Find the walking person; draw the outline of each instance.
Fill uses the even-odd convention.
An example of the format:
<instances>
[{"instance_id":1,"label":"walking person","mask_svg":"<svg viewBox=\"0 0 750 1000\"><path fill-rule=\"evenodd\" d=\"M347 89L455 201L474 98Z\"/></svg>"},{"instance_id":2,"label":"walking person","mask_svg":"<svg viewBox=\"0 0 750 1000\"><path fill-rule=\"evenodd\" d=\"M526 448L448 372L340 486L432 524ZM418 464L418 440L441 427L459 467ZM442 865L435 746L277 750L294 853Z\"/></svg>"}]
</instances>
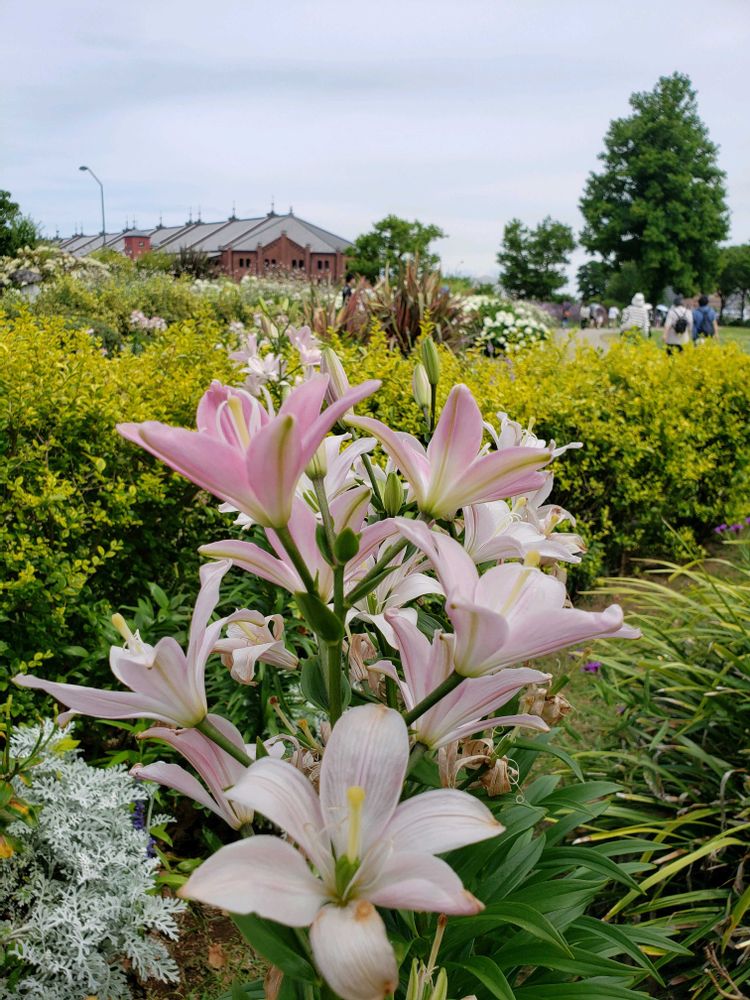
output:
<instances>
[{"instance_id":1,"label":"walking person","mask_svg":"<svg viewBox=\"0 0 750 1000\"><path fill-rule=\"evenodd\" d=\"M719 329L716 311L709 304L708 296L700 295L698 306L692 312L693 323L692 328L692 334L694 345L701 343L708 337L715 338L718 342L719 336Z\"/></svg>"},{"instance_id":2,"label":"walking person","mask_svg":"<svg viewBox=\"0 0 750 1000\"><path fill-rule=\"evenodd\" d=\"M620 333L623 333L633 328L637 328L641 332L644 337L650 336L649 312L646 306L644 294L639 292L633 296L630 304L623 311L620 324Z\"/></svg>"},{"instance_id":3,"label":"walking person","mask_svg":"<svg viewBox=\"0 0 750 1000\"><path fill-rule=\"evenodd\" d=\"M591 308L587 303L582 303L580 309L579 317L580 319L580 326L582 330L588 328L591 318Z\"/></svg>"},{"instance_id":4,"label":"walking person","mask_svg":"<svg viewBox=\"0 0 750 1000\"><path fill-rule=\"evenodd\" d=\"M608 314L608 328L616 328L620 314L620 309L614 304L609 307Z\"/></svg>"},{"instance_id":5,"label":"walking person","mask_svg":"<svg viewBox=\"0 0 750 1000\"><path fill-rule=\"evenodd\" d=\"M682 352L685 345L689 343L692 335L693 325L693 314L683 303L683 296L675 296L673 304L666 315L663 338L666 345L667 354L671 355L675 351Z\"/></svg>"}]
</instances>

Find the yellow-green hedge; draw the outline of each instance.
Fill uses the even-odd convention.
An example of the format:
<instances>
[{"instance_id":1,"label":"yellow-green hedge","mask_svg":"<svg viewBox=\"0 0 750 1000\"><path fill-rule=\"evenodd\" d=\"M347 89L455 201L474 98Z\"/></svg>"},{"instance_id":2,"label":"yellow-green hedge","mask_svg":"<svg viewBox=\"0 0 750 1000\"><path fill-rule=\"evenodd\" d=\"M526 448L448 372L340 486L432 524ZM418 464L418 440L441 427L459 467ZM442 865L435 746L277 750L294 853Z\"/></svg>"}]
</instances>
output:
<instances>
[{"instance_id":1,"label":"yellow-green hedge","mask_svg":"<svg viewBox=\"0 0 750 1000\"><path fill-rule=\"evenodd\" d=\"M155 419L194 425L196 403L212 377L227 378L232 370L225 351L217 348L219 327L187 321L171 327L140 354L107 358L86 332L67 330L63 319L33 318L26 313L12 319L0 316L0 619L2 626L0 689L7 683L7 672L53 656L46 670L50 675L66 671L64 647L69 644L85 646L108 601L115 606L138 599L151 579L167 587L199 565L195 547L209 534L216 538L226 530L226 519L192 486L115 434L117 421Z\"/></svg>"},{"instance_id":2,"label":"yellow-green hedge","mask_svg":"<svg viewBox=\"0 0 750 1000\"><path fill-rule=\"evenodd\" d=\"M463 381L471 388L486 418L492 421L500 409L523 423L533 419L537 435L563 443L580 439L585 447L565 454L556 464L554 499L575 514L591 551L575 577L579 587L600 572L620 569L625 556L681 555L711 535L712 526L750 513L750 357L736 345L707 344L670 358L652 342L634 344L615 343L605 356L585 346L575 351L543 345L507 363L470 352L458 358L442 347L443 375L438 396L441 404L453 383ZM377 331L367 346L333 342L354 382L373 377L383 378L383 388L363 408L398 428L419 434L423 428L421 414L411 398L412 361L392 350Z\"/></svg>"},{"instance_id":3,"label":"yellow-green hedge","mask_svg":"<svg viewBox=\"0 0 750 1000\"><path fill-rule=\"evenodd\" d=\"M173 325L138 354L105 357L87 332L67 330L65 319L0 315L0 620L2 624L0 692L10 671L48 658L47 676L64 676L70 668L65 646L91 646L102 616L111 606L134 603L152 580L168 589L185 580L193 588L198 543L226 534L227 522L213 500L114 433L116 421L155 419L193 427L196 403L212 378L233 379L234 369L218 346L224 328L212 320L187 320ZM733 345L708 345L669 359L651 344L616 344L605 357L585 348L574 354L546 346L514 360L512 365L471 353L458 358L442 347L443 372L439 403L457 380L468 383L489 420L502 408L524 423L534 417L536 432L561 442L583 440L584 449L567 453L558 464L554 498L577 515L591 551L576 579L579 586L598 572L618 568L623 555L677 554L683 546L706 537L715 523L747 514L750 435L750 358ZM354 382L378 376L384 387L362 407L395 427L420 434L422 417L411 397L412 362L389 348L376 330L367 346L334 342Z\"/></svg>"}]
</instances>

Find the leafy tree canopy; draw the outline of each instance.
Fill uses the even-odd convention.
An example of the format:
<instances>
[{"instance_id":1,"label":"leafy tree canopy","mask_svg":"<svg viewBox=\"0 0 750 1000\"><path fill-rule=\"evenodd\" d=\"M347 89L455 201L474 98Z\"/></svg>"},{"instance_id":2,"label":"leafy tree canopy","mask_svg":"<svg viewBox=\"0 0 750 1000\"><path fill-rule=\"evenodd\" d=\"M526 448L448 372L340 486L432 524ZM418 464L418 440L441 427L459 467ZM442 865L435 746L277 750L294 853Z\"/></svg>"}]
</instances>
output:
<instances>
[{"instance_id":1,"label":"leafy tree canopy","mask_svg":"<svg viewBox=\"0 0 750 1000\"><path fill-rule=\"evenodd\" d=\"M350 270L367 278L373 282L387 270L399 269L407 260L419 259L420 269L429 270L439 267L439 256L429 251L432 242L446 237L446 233L436 225L422 223L417 220L411 222L391 214L376 223L371 231L357 237L348 255L348 265Z\"/></svg>"},{"instance_id":2,"label":"leafy tree canopy","mask_svg":"<svg viewBox=\"0 0 750 1000\"><path fill-rule=\"evenodd\" d=\"M688 76L677 73L660 78L653 91L634 93L629 100L634 113L627 117L613 120L604 139L604 150L600 155L602 171L590 173L579 205L586 223L580 237L584 247L616 269L628 262L636 265L645 284L641 290L655 303L667 285L689 294L709 286L716 278L719 260L719 242L727 237L728 223L724 172L718 167L718 151L698 113L696 95Z\"/></svg>"},{"instance_id":3,"label":"leafy tree canopy","mask_svg":"<svg viewBox=\"0 0 750 1000\"><path fill-rule=\"evenodd\" d=\"M720 253L719 270L717 284L718 291L721 299L721 310L723 314L727 299L736 294L741 297L741 316L743 315L745 302L750 292L750 243L723 248Z\"/></svg>"},{"instance_id":4,"label":"leafy tree canopy","mask_svg":"<svg viewBox=\"0 0 750 1000\"><path fill-rule=\"evenodd\" d=\"M0 189L0 256L13 256L22 248L28 246L33 248L39 242L39 230L37 224L27 216L22 215L18 204L11 200L11 193Z\"/></svg>"},{"instance_id":5,"label":"leafy tree canopy","mask_svg":"<svg viewBox=\"0 0 750 1000\"><path fill-rule=\"evenodd\" d=\"M539 225L532 229L528 228L517 218L511 219L504 229L502 246L496 258L500 266L500 283L505 292L513 297L546 301L552 299L566 282L565 266L575 245L572 228L547 216Z\"/></svg>"},{"instance_id":6,"label":"leafy tree canopy","mask_svg":"<svg viewBox=\"0 0 750 1000\"><path fill-rule=\"evenodd\" d=\"M582 301L600 300L606 297L607 284L612 274L612 268L603 261L594 260L585 263L577 269L577 285Z\"/></svg>"}]
</instances>

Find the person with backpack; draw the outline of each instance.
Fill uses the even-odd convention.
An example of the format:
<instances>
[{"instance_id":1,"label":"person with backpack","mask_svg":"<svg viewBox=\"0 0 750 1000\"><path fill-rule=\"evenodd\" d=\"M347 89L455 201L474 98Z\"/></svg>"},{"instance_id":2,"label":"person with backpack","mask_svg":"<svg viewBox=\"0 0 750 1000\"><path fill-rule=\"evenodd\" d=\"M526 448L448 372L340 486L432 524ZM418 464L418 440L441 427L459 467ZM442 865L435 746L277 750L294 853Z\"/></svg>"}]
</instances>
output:
<instances>
[{"instance_id":1,"label":"person with backpack","mask_svg":"<svg viewBox=\"0 0 750 1000\"><path fill-rule=\"evenodd\" d=\"M663 338L666 345L667 354L672 354L675 350L682 352L685 345L689 343L693 327L693 316L691 311L683 305L683 296L676 296L672 305L667 314L664 327L664 334Z\"/></svg>"},{"instance_id":2,"label":"person with backpack","mask_svg":"<svg viewBox=\"0 0 750 1000\"><path fill-rule=\"evenodd\" d=\"M719 336L719 330L716 312L709 304L708 297L702 294L699 299L698 306L693 311L693 326L692 331L693 341L696 346L708 337L714 337L718 342Z\"/></svg>"}]
</instances>

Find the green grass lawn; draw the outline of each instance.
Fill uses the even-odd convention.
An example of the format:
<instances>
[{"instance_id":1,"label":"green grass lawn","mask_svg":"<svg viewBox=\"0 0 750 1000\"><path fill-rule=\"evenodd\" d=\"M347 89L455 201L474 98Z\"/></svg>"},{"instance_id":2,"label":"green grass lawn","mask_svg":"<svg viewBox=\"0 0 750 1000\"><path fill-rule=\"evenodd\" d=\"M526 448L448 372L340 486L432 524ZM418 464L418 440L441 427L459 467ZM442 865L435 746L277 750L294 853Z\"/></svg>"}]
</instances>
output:
<instances>
[{"instance_id":1,"label":"green grass lawn","mask_svg":"<svg viewBox=\"0 0 750 1000\"><path fill-rule=\"evenodd\" d=\"M744 327L726 326L720 328L720 342L737 342L745 351L750 353L750 328Z\"/></svg>"}]
</instances>

